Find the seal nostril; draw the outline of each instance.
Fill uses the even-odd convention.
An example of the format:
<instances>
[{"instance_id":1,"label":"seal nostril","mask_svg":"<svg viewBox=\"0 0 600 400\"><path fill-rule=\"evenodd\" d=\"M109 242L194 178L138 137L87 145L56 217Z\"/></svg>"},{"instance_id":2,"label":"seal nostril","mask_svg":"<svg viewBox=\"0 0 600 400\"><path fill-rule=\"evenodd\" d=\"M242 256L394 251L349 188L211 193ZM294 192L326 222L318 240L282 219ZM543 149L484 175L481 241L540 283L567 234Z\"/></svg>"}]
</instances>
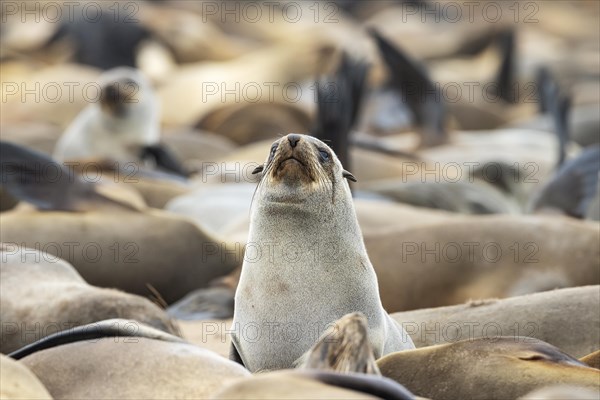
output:
<instances>
[{"instance_id":1,"label":"seal nostril","mask_svg":"<svg viewBox=\"0 0 600 400\"><path fill-rule=\"evenodd\" d=\"M288 135L288 139L292 148L295 148L297 144L300 140L301 139L300 135L293 134L289 134L291 135Z\"/></svg>"}]
</instances>

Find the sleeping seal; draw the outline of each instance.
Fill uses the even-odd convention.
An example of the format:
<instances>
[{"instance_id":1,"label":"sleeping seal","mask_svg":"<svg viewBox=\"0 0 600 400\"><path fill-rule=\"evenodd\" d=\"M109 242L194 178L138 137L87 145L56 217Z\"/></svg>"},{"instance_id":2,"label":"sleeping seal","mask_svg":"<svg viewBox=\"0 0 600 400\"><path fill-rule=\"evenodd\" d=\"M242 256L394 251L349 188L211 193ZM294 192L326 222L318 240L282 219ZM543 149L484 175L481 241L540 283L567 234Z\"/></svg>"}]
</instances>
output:
<instances>
[{"instance_id":1,"label":"sleeping seal","mask_svg":"<svg viewBox=\"0 0 600 400\"><path fill-rule=\"evenodd\" d=\"M4 353L11 352L55 332L94 322L117 317L131 319L178 336L178 328L165 312L146 298L126 293L113 289L95 287L86 283L72 265L58 257L36 250L19 247L13 244L0 244L0 334L0 351Z\"/></svg>"},{"instance_id":2,"label":"sleeping seal","mask_svg":"<svg viewBox=\"0 0 600 400\"><path fill-rule=\"evenodd\" d=\"M464 340L456 343L439 345L391 354L376 361L383 376L393 379L417 395L433 399L486 399L515 399L532 391L549 385L560 384L582 386L596 391L600 390L600 371L589 367L554 346L536 339L516 336L506 336Z\"/></svg>"},{"instance_id":3,"label":"sleeping seal","mask_svg":"<svg viewBox=\"0 0 600 400\"><path fill-rule=\"evenodd\" d=\"M18 359L36 375L54 398L86 399L117 399L166 398L189 399L209 398L212 393L227 385L230 379L250 376L248 372L239 365L224 358L213 352L188 343L179 338L130 320L113 319L82 326L47 337L30 345L25 352L21 350L10 355Z\"/></svg>"}]
</instances>

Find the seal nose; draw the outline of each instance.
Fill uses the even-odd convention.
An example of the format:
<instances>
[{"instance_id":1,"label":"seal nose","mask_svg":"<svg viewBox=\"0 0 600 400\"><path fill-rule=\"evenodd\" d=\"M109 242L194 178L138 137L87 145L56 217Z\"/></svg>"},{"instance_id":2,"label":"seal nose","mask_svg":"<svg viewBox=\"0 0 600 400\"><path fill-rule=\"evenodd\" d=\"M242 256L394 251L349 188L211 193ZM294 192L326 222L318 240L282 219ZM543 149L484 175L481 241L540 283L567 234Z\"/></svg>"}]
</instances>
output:
<instances>
[{"instance_id":1,"label":"seal nose","mask_svg":"<svg viewBox=\"0 0 600 400\"><path fill-rule=\"evenodd\" d=\"M301 139L300 135L294 134L290 134L289 136L288 134L288 139L292 148L295 148L297 144Z\"/></svg>"}]
</instances>

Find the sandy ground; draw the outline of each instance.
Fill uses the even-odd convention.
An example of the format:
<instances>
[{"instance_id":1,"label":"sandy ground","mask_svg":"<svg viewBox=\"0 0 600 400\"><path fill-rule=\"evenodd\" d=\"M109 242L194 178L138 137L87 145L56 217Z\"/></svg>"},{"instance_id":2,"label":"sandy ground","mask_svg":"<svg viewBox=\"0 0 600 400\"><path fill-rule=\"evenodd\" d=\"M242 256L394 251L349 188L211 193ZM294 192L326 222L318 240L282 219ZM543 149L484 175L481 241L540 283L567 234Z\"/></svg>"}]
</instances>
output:
<instances>
[{"instance_id":1,"label":"sandy ground","mask_svg":"<svg viewBox=\"0 0 600 400\"><path fill-rule=\"evenodd\" d=\"M177 320L181 332L184 339L199 346L213 351L225 357L228 357L231 340L230 336L226 333L232 322L231 318L226 320L213 320L193 321Z\"/></svg>"}]
</instances>

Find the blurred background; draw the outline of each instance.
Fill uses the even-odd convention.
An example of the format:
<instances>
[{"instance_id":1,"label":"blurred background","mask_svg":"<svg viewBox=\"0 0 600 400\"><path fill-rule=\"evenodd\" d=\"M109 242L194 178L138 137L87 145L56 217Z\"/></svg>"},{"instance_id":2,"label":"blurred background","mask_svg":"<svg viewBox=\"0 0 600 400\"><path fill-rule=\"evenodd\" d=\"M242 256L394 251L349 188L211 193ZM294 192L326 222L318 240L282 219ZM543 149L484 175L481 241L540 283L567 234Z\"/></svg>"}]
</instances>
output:
<instances>
[{"instance_id":1,"label":"blurred background","mask_svg":"<svg viewBox=\"0 0 600 400\"><path fill-rule=\"evenodd\" d=\"M389 83L395 72L386 67L367 28L373 28L426 69L448 106L448 130L496 129L529 120L538 113L536 77L540 67L547 66L570 94L577 113L586 105L598 111L600 57L598 31L599 6L597 1L427 1L423 0L297 2L187 1L59 1L3 2L1 42L2 115L0 119L3 136L47 151L86 104L98 101L98 95L89 84L95 82L103 71L120 66L136 67L151 81L160 104L160 121L163 134L184 130L218 134L232 147L290 132L309 132L316 108L315 79L335 69L342 51L369 63L367 91L356 130L375 137L413 131L417 122L406 103L390 92ZM482 96L486 83L497 81L508 34L512 40L509 79L513 91L504 98ZM226 154L208 151L208 161Z\"/></svg>"},{"instance_id":2,"label":"blurred background","mask_svg":"<svg viewBox=\"0 0 600 400\"><path fill-rule=\"evenodd\" d=\"M124 163L132 163L157 185L134 184L148 206L192 217L210 233L231 234L226 228L247 211L258 175L250 173L267 158L272 141L290 132L314 134L327 142L359 182L351 185L356 197L467 214L500 214L557 213L577 218L598 219L598 143L600 139L600 41L598 29L600 6L597 1L437 1L417 0L296 2L188 1L4 1L1 10L1 139L53 157L55 161L93 161L126 175ZM3 211L13 208L18 201L0 189Z\"/></svg>"}]
</instances>

